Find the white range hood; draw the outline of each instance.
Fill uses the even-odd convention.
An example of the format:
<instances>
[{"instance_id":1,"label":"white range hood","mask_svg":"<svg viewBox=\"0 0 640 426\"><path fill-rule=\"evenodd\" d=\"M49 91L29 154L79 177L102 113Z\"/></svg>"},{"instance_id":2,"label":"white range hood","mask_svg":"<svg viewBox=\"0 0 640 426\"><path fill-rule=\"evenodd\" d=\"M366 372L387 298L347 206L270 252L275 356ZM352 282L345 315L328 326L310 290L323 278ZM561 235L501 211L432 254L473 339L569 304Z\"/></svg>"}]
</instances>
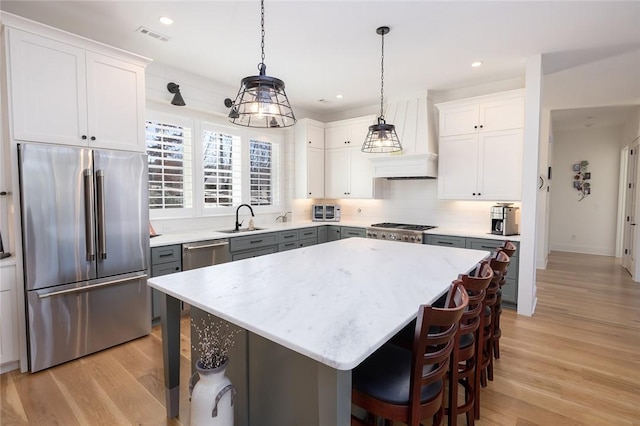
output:
<instances>
[{"instance_id":1,"label":"white range hood","mask_svg":"<svg viewBox=\"0 0 640 426\"><path fill-rule=\"evenodd\" d=\"M435 132L433 124L434 120L432 103L425 94L419 96L389 101L385 118L387 123L395 125L398 136L403 147L403 151L398 154L383 155L371 158L373 166L373 173L375 178L399 179L433 179L437 177L437 155L435 151Z\"/></svg>"},{"instance_id":2,"label":"white range hood","mask_svg":"<svg viewBox=\"0 0 640 426\"><path fill-rule=\"evenodd\" d=\"M400 179L435 179L437 176L437 154L427 154L400 155L372 158L371 161L373 165L373 174L374 178Z\"/></svg>"}]
</instances>

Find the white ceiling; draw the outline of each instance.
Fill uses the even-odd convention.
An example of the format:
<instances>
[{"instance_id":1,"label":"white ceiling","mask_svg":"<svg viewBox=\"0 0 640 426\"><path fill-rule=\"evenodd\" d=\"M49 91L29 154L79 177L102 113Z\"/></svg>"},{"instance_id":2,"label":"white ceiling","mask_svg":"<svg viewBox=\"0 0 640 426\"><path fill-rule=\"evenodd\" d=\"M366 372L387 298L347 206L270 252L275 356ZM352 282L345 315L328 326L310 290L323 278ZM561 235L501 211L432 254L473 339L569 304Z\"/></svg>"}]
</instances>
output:
<instances>
[{"instance_id":1,"label":"white ceiling","mask_svg":"<svg viewBox=\"0 0 640 426\"><path fill-rule=\"evenodd\" d=\"M586 62L640 48L640 1L551 1L464 2L452 1L339 1L265 0L265 10L267 75L283 79L292 105L320 115L350 110L378 103L380 94L380 36L374 31L381 25L391 26L391 31L385 38L385 97L400 97L424 90L443 91L524 77L526 57L540 53L548 55L548 70L555 72ZM244 76L255 75L260 56L260 1L22 1L1 0L0 9L149 57L159 62L203 76L231 87L237 87ZM135 32L140 25L170 37L171 41L163 42ZM166 27L157 20L161 16L170 16L175 24ZM481 68L471 68L470 63L477 60L485 62ZM638 69L624 71L637 76ZM337 94L345 95L343 99L336 99Z\"/></svg>"}]
</instances>

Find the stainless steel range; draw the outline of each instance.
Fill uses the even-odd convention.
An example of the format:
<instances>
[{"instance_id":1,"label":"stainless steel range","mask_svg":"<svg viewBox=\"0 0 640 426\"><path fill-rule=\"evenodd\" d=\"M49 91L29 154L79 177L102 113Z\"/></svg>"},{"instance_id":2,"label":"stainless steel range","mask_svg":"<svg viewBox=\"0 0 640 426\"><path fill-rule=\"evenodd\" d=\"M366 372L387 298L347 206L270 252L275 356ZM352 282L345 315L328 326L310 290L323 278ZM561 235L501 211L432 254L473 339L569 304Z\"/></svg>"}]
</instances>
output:
<instances>
[{"instance_id":1,"label":"stainless steel range","mask_svg":"<svg viewBox=\"0 0 640 426\"><path fill-rule=\"evenodd\" d=\"M382 239L404 242L422 244L423 240L423 231L435 228L435 226L421 225L390 223L380 223L376 224L373 224L365 230L367 238Z\"/></svg>"}]
</instances>

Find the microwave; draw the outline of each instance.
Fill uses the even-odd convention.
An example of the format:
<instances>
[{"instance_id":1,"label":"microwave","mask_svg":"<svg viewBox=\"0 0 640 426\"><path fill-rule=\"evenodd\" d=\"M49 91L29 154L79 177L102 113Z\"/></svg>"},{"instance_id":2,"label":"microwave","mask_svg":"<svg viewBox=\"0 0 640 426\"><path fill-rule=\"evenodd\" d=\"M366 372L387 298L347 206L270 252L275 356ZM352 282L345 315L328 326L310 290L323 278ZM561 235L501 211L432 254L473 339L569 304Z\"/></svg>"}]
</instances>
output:
<instances>
[{"instance_id":1,"label":"microwave","mask_svg":"<svg viewBox=\"0 0 640 426\"><path fill-rule=\"evenodd\" d=\"M340 205L334 204L313 204L312 207L312 221L320 221L339 222L341 214L341 209Z\"/></svg>"}]
</instances>

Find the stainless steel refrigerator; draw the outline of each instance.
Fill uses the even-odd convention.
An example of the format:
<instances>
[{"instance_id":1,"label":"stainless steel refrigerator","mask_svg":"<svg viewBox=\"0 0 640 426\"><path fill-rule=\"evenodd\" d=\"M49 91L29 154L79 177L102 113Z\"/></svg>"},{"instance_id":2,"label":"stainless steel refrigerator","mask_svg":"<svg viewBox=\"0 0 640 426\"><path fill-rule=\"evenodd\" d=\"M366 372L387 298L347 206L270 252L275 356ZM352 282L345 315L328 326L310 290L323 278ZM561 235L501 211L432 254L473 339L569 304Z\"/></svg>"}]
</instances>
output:
<instances>
[{"instance_id":1,"label":"stainless steel refrigerator","mask_svg":"<svg viewBox=\"0 0 640 426\"><path fill-rule=\"evenodd\" d=\"M147 156L139 153L36 144L20 144L19 149L19 166L25 288L27 310L30 371L34 372L131 340L150 333L150 295L146 284L149 249L148 218Z\"/></svg>"}]
</instances>

